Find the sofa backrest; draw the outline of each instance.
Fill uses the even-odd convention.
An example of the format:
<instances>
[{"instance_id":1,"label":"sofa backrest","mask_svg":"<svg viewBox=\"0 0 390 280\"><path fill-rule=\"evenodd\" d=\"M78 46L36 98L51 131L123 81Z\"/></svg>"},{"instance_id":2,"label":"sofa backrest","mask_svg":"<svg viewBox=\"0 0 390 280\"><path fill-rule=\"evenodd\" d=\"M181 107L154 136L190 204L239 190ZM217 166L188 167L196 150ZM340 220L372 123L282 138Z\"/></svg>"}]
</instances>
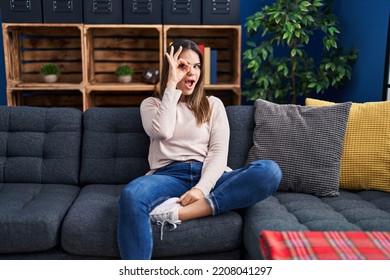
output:
<instances>
[{"instance_id":1,"label":"sofa backrest","mask_svg":"<svg viewBox=\"0 0 390 280\"><path fill-rule=\"evenodd\" d=\"M148 159L147 161L150 141L143 128L139 108L101 108L95 107L84 112L84 126L82 150L82 158L80 180L82 184L126 184L132 180L146 173L149 169ZM253 106L231 106L226 108L231 130L231 135L228 165L232 168L238 168L245 164L247 155L252 144L252 137L254 125L253 115L254 111Z\"/></svg>"},{"instance_id":2,"label":"sofa backrest","mask_svg":"<svg viewBox=\"0 0 390 280\"><path fill-rule=\"evenodd\" d=\"M249 151L253 144L253 131L255 126L254 117L254 113L255 109L254 106L246 105L242 105L240 106L230 106L226 107L227 115L229 120L230 130L229 154L228 157L228 166L234 169L244 166L246 162Z\"/></svg>"},{"instance_id":3,"label":"sofa backrest","mask_svg":"<svg viewBox=\"0 0 390 280\"><path fill-rule=\"evenodd\" d=\"M0 183L42 183L65 184L78 184L79 171L82 119L82 114L78 109L64 108L45 108L27 107L23 106L19 107L10 107L2 106L0 109Z\"/></svg>"},{"instance_id":4,"label":"sofa backrest","mask_svg":"<svg viewBox=\"0 0 390 280\"><path fill-rule=\"evenodd\" d=\"M82 184L126 184L132 180L146 173L149 169L148 160L149 138L144 131L141 120L139 107L129 108L104 108L94 107L84 112L84 126L82 150L82 158L80 180Z\"/></svg>"}]
</instances>

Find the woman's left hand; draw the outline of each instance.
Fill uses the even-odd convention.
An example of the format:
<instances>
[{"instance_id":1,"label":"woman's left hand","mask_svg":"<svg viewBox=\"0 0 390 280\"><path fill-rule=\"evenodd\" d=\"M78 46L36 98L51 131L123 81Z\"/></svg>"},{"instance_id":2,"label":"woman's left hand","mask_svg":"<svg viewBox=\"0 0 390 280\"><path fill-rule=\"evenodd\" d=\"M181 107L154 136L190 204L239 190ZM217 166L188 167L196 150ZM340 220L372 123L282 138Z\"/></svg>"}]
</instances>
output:
<instances>
[{"instance_id":1,"label":"woman's left hand","mask_svg":"<svg viewBox=\"0 0 390 280\"><path fill-rule=\"evenodd\" d=\"M194 188L193 188L182 195L177 202L184 206L191 204L200 199L204 197L204 195L202 191L198 189Z\"/></svg>"}]
</instances>

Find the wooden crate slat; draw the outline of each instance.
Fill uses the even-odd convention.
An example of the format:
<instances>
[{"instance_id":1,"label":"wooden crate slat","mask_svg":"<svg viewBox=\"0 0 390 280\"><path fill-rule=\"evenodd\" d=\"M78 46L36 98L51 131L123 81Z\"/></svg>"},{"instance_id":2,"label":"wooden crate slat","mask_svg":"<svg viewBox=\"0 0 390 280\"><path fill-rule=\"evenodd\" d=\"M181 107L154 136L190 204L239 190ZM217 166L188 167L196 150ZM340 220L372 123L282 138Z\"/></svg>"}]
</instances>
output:
<instances>
[{"instance_id":1,"label":"wooden crate slat","mask_svg":"<svg viewBox=\"0 0 390 280\"><path fill-rule=\"evenodd\" d=\"M125 28L89 28L88 31L89 33L90 31L93 36L102 36L100 37L106 36L110 37L115 36L132 36L153 37L159 37L159 32L157 29L153 28L129 28L123 27Z\"/></svg>"},{"instance_id":2,"label":"wooden crate slat","mask_svg":"<svg viewBox=\"0 0 390 280\"><path fill-rule=\"evenodd\" d=\"M68 74L64 73L59 76L58 84L59 83L78 83L82 82L82 74ZM22 74L21 78L24 83L32 83L43 82L43 77L39 74Z\"/></svg>"},{"instance_id":3,"label":"wooden crate slat","mask_svg":"<svg viewBox=\"0 0 390 280\"><path fill-rule=\"evenodd\" d=\"M81 62L58 62L60 63L55 63L58 67L59 65L62 74L67 73L77 73L81 74L82 72L82 66ZM42 65L42 62L32 62L28 63L24 63L21 65L22 73L39 73L40 69Z\"/></svg>"},{"instance_id":4,"label":"wooden crate slat","mask_svg":"<svg viewBox=\"0 0 390 280\"><path fill-rule=\"evenodd\" d=\"M48 27L41 26L31 27L26 26L24 27L16 27L15 29L19 31L20 34L27 36L52 36L56 37L61 36L79 36L81 35L81 31L79 28L75 27L56 26Z\"/></svg>"},{"instance_id":5,"label":"wooden crate slat","mask_svg":"<svg viewBox=\"0 0 390 280\"><path fill-rule=\"evenodd\" d=\"M148 52L141 52L137 50L95 50L94 53L94 57L95 61L147 61L158 62L159 60L159 53L154 51Z\"/></svg>"},{"instance_id":6,"label":"wooden crate slat","mask_svg":"<svg viewBox=\"0 0 390 280\"><path fill-rule=\"evenodd\" d=\"M81 52L80 50L68 50L64 49L66 50L30 50L22 51L21 58L22 56L22 61L53 61L51 62L58 61L81 61L82 57Z\"/></svg>"},{"instance_id":7,"label":"wooden crate slat","mask_svg":"<svg viewBox=\"0 0 390 280\"><path fill-rule=\"evenodd\" d=\"M95 73L99 73L103 72L108 73L112 72L112 73L116 71L116 68L124 63L123 61L118 61L120 62L97 62L93 65L95 65ZM149 69L157 69L158 71L159 64L160 63L158 61L154 62L146 62L128 63L126 64L132 67L135 73L142 73L144 70Z\"/></svg>"},{"instance_id":8,"label":"wooden crate slat","mask_svg":"<svg viewBox=\"0 0 390 280\"><path fill-rule=\"evenodd\" d=\"M21 46L22 48L33 49L81 49L81 42L80 37L70 38L62 38L64 37L56 38L34 38L24 37L26 38L21 38Z\"/></svg>"},{"instance_id":9,"label":"wooden crate slat","mask_svg":"<svg viewBox=\"0 0 390 280\"><path fill-rule=\"evenodd\" d=\"M149 50L159 51L159 38L148 39L126 38L117 38L113 37L111 38L93 38L93 45L94 49L108 49L112 48L121 49L137 49L138 51Z\"/></svg>"},{"instance_id":10,"label":"wooden crate slat","mask_svg":"<svg viewBox=\"0 0 390 280\"><path fill-rule=\"evenodd\" d=\"M95 73L94 80L92 80L96 83L117 83L117 77L115 74L99 73ZM137 83L141 82L141 73L135 73L132 78L132 83Z\"/></svg>"},{"instance_id":11,"label":"wooden crate slat","mask_svg":"<svg viewBox=\"0 0 390 280\"><path fill-rule=\"evenodd\" d=\"M205 38L199 38L191 36L186 36L188 37L169 37L167 41L171 42L176 39L182 38L186 38L191 40L198 44L203 45L206 47L210 47L212 49L221 49L219 50L229 49L230 52L231 50L232 37L225 37Z\"/></svg>"}]
</instances>

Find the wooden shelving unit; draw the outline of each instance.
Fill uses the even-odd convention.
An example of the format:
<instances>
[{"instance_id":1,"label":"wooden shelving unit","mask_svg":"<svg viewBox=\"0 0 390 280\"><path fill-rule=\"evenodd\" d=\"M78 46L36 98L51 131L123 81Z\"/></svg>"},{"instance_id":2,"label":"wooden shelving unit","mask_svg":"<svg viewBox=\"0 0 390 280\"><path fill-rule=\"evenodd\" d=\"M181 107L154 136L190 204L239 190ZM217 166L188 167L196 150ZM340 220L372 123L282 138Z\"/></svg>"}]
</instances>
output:
<instances>
[{"instance_id":1,"label":"wooden shelving unit","mask_svg":"<svg viewBox=\"0 0 390 280\"><path fill-rule=\"evenodd\" d=\"M2 23L7 87L7 102L9 106L27 105L36 106L74 107L84 110L96 106L139 106L143 99L159 90L159 84L155 85L143 83L141 79L143 71L147 69L157 69L161 71L163 56L169 42L180 37L191 39L198 43L218 50L218 69L217 84L205 85L206 93L218 96L224 101L225 105L238 105L241 101L240 81L241 77L241 26L167 25L130 25L124 24L112 25L60 24ZM52 84L45 84L38 73L41 65L48 62L54 63L60 66L61 72L60 80ZM125 63L131 65L134 71L133 81L129 84L118 83L113 73L118 66Z\"/></svg>"}]
</instances>

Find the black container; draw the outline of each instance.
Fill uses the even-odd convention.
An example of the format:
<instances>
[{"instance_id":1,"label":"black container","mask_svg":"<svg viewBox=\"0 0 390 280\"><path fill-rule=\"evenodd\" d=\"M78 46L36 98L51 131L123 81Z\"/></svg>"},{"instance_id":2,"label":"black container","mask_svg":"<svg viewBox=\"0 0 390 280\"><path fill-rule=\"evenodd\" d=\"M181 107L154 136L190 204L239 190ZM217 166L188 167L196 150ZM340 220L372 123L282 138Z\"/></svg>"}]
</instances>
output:
<instances>
[{"instance_id":1,"label":"black container","mask_svg":"<svg viewBox=\"0 0 390 280\"><path fill-rule=\"evenodd\" d=\"M2 22L21 23L42 23L42 9L41 0L1 0Z\"/></svg>"},{"instance_id":2,"label":"black container","mask_svg":"<svg viewBox=\"0 0 390 280\"><path fill-rule=\"evenodd\" d=\"M48 23L83 23L83 6L82 0L42 0L43 10L43 22Z\"/></svg>"},{"instance_id":3,"label":"black container","mask_svg":"<svg viewBox=\"0 0 390 280\"><path fill-rule=\"evenodd\" d=\"M163 9L163 24L171 24L176 25L174 24L191 25L201 25L201 8L202 0L164 0Z\"/></svg>"},{"instance_id":4,"label":"black container","mask_svg":"<svg viewBox=\"0 0 390 280\"><path fill-rule=\"evenodd\" d=\"M162 5L161 0L123 0L123 23L128 24L162 24Z\"/></svg>"},{"instance_id":5,"label":"black container","mask_svg":"<svg viewBox=\"0 0 390 280\"><path fill-rule=\"evenodd\" d=\"M121 24L123 20L122 11L122 0L83 0L84 4L83 9L84 19L84 23L91 24Z\"/></svg>"},{"instance_id":6,"label":"black container","mask_svg":"<svg viewBox=\"0 0 390 280\"><path fill-rule=\"evenodd\" d=\"M240 0L202 0L202 23L205 25L236 25L240 24Z\"/></svg>"}]
</instances>

